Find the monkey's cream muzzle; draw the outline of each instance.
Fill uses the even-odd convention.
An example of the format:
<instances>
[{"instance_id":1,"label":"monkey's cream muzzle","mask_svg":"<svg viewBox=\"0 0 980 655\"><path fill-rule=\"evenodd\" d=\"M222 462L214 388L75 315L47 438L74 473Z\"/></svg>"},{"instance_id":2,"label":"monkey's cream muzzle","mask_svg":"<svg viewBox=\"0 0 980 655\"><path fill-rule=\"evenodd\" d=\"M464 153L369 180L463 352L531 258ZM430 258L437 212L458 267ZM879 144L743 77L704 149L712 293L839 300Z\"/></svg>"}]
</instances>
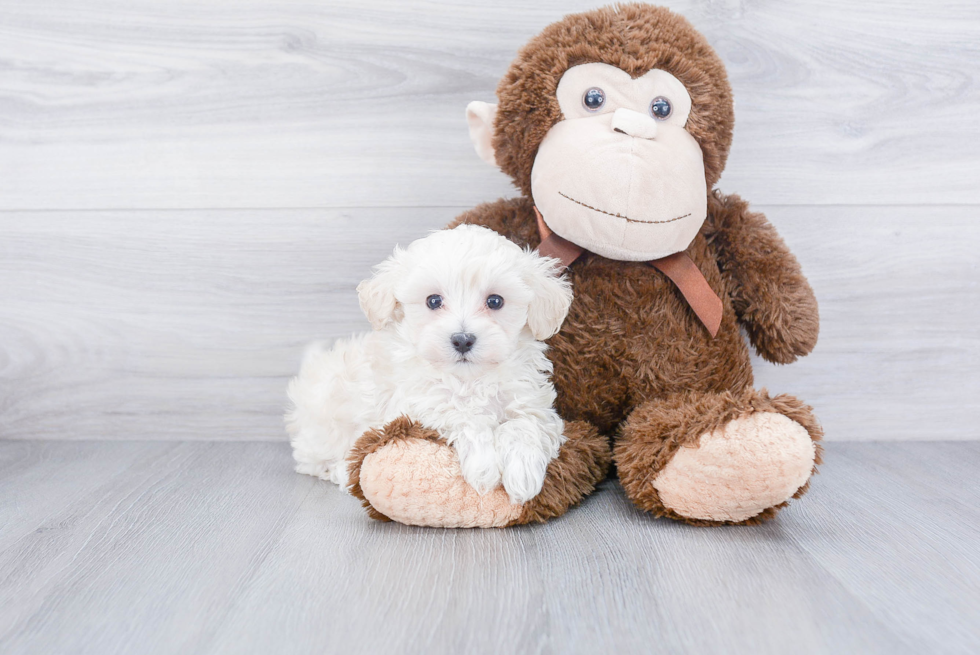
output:
<instances>
[{"instance_id":1,"label":"monkey's cream muzzle","mask_svg":"<svg viewBox=\"0 0 980 655\"><path fill-rule=\"evenodd\" d=\"M682 251L691 243L706 218L706 186L702 153L696 141L682 127L659 125L651 118L621 108L614 113L561 121L550 130L540 146L531 175L532 195L549 228L564 238L602 256L617 260L646 261ZM635 114L622 121L620 112ZM653 138L634 135L656 133Z\"/></svg>"}]
</instances>

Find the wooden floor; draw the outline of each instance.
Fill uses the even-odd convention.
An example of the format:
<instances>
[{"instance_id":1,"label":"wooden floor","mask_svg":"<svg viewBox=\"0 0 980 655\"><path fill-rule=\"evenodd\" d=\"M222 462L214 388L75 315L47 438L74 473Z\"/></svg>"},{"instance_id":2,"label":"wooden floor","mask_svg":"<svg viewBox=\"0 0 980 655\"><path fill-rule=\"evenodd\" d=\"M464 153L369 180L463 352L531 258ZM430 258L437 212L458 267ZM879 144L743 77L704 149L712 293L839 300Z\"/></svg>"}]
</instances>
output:
<instances>
[{"instance_id":1,"label":"wooden floor","mask_svg":"<svg viewBox=\"0 0 980 655\"><path fill-rule=\"evenodd\" d=\"M608 482L582 506L548 525L501 530L442 531L374 522L334 486L292 473L285 443L0 441L0 653L19 653L448 653L685 652L732 653L975 653L980 651L980 499L978 442L830 443L825 464L809 495L764 527L701 529L652 518L633 509L615 482Z\"/></svg>"}]
</instances>

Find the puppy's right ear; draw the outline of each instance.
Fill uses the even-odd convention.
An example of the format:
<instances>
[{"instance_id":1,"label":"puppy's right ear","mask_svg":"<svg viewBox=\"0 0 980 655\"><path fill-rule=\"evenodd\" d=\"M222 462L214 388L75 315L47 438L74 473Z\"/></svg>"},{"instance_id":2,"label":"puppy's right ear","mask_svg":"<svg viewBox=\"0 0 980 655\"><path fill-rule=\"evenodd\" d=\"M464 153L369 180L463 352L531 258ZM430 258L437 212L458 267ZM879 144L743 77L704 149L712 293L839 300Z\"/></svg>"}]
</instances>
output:
<instances>
[{"instance_id":1,"label":"puppy's right ear","mask_svg":"<svg viewBox=\"0 0 980 655\"><path fill-rule=\"evenodd\" d=\"M358 298L360 306L375 330L381 330L390 323L398 319L401 309L395 295L395 286L399 278L399 272L402 268L403 250L396 248L393 255L377 266L372 277L361 282L357 287Z\"/></svg>"},{"instance_id":2,"label":"puppy's right ear","mask_svg":"<svg viewBox=\"0 0 980 655\"><path fill-rule=\"evenodd\" d=\"M470 137L478 156L489 164L496 165L494 149L492 144L494 119L497 111L497 105L479 101L474 101L469 103L466 109L466 115Z\"/></svg>"}]
</instances>

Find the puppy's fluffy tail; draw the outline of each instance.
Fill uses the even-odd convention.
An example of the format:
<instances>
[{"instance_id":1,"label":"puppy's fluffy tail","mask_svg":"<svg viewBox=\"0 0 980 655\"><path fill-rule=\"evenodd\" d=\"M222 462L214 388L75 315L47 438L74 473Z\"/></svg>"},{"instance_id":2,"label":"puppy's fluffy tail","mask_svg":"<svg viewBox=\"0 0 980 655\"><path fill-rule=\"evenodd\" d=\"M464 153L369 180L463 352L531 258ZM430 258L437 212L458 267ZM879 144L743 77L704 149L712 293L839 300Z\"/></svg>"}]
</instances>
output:
<instances>
[{"instance_id":1,"label":"puppy's fluffy tail","mask_svg":"<svg viewBox=\"0 0 980 655\"><path fill-rule=\"evenodd\" d=\"M364 346L365 335L358 335L348 339L341 339L331 342L313 342L304 352L299 375L289 383L288 394L291 406L284 417L298 471L340 484L346 485L346 455L355 440L365 429L370 420L368 413L371 403L365 401L373 395L371 384L371 365Z\"/></svg>"}]
</instances>

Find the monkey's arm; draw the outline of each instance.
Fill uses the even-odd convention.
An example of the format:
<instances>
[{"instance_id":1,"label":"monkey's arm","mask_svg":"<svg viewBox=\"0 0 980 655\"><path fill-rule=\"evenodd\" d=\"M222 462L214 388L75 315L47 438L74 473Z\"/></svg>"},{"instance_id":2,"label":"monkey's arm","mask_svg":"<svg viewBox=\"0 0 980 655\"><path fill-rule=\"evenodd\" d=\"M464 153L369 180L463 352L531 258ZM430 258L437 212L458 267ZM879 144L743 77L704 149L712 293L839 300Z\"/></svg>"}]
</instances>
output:
<instances>
[{"instance_id":1,"label":"monkey's arm","mask_svg":"<svg viewBox=\"0 0 980 655\"><path fill-rule=\"evenodd\" d=\"M472 224L487 227L501 234L522 247L536 248L540 242L532 204L527 198L520 197L512 199L502 199L482 204L458 216L447 228L451 229L461 224Z\"/></svg>"},{"instance_id":2,"label":"monkey's arm","mask_svg":"<svg viewBox=\"0 0 980 655\"><path fill-rule=\"evenodd\" d=\"M763 214L749 211L748 203L736 195L723 195L716 192L708 197L708 219L705 235L717 251L719 267L728 281L734 307L739 320L744 326L753 345L761 356L768 361L781 364L790 363L812 351L817 341L819 329L818 302L795 257Z\"/></svg>"}]
</instances>

